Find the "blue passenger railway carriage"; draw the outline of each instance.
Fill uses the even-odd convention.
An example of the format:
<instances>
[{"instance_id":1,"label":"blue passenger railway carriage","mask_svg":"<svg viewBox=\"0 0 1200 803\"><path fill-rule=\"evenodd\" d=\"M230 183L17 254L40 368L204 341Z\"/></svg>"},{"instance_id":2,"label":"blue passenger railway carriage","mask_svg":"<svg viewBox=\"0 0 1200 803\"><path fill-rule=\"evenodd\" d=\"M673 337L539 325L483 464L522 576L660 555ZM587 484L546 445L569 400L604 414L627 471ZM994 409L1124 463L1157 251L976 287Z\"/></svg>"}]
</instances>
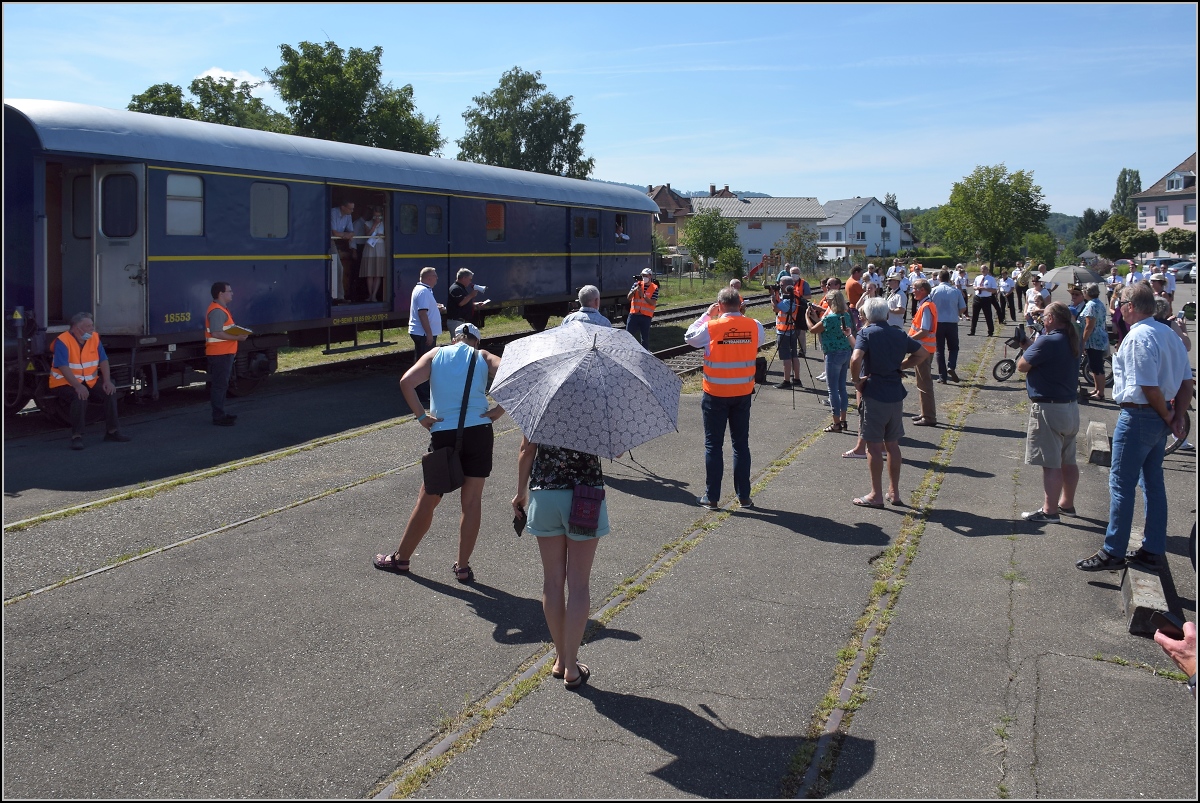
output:
<instances>
[{"instance_id":1,"label":"blue passenger railway carriage","mask_svg":"<svg viewBox=\"0 0 1200 803\"><path fill-rule=\"evenodd\" d=\"M517 306L533 327L541 329L549 316L567 313L580 285L598 285L606 312L621 316L632 277L651 264L652 200L634 189L393 151L63 102L9 99L4 106L4 226L5 414L21 410L31 398L53 413L56 404L45 389L54 342L76 312L91 311L108 353L115 383L125 390L156 396L160 389L196 380L205 367L203 321L214 281L229 281L235 292L232 315L255 334L238 349L234 392L246 393L273 370L278 347L348 340L358 331L406 324L410 294L424 266L439 270L435 295L442 303L459 267L470 268L492 302L483 314ZM331 233L332 209L353 202L355 219L381 208L387 257L380 301L369 301L367 281L353 270L354 252L340 251ZM367 238L360 233L349 248L356 252Z\"/></svg>"}]
</instances>

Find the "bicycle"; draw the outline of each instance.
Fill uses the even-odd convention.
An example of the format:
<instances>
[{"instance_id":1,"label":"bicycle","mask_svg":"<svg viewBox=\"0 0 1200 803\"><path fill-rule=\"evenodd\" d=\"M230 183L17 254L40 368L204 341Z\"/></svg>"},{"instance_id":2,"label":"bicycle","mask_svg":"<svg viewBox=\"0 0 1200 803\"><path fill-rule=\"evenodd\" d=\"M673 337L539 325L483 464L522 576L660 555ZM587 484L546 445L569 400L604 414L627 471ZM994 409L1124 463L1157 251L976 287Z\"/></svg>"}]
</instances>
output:
<instances>
[{"instance_id":1,"label":"bicycle","mask_svg":"<svg viewBox=\"0 0 1200 803\"><path fill-rule=\"evenodd\" d=\"M994 378L998 381L1003 382L1011 378L1016 373L1017 362L1030 342L1026 339L1024 325L1020 324L1015 327L1014 335L1004 341L1004 357L994 365L992 373ZM1014 356L1010 358L1007 351L1012 348L1017 350Z\"/></svg>"}]
</instances>

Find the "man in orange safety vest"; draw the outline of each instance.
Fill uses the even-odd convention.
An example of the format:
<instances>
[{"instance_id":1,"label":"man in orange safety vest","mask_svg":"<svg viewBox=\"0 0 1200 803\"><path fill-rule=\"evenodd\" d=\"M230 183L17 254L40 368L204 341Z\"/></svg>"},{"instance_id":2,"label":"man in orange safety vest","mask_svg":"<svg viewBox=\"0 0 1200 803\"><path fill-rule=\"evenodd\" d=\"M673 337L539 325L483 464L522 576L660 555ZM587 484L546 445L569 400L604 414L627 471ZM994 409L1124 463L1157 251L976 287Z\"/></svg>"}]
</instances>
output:
<instances>
[{"instance_id":1,"label":"man in orange safety vest","mask_svg":"<svg viewBox=\"0 0 1200 803\"><path fill-rule=\"evenodd\" d=\"M95 331L93 316L85 311L72 316L70 328L59 336L54 344L54 353L48 387L65 405L69 405L72 425L71 450L84 449L82 437L88 400L95 400L103 405L106 417L106 430L105 441L128 442L132 438L120 432L117 418L115 386L111 379L109 361L99 336Z\"/></svg>"}]
</instances>

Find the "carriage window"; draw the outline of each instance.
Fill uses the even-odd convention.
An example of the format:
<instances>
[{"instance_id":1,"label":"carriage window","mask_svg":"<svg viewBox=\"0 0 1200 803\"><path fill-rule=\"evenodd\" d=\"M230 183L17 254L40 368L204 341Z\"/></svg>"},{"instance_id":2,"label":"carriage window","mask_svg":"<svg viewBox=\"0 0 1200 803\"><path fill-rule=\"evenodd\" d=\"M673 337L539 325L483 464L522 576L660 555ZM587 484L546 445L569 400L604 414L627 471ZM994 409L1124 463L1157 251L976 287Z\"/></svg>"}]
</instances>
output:
<instances>
[{"instance_id":1,"label":"carriage window","mask_svg":"<svg viewBox=\"0 0 1200 803\"><path fill-rule=\"evenodd\" d=\"M203 180L197 176L177 174L168 174L166 184L166 235L203 235Z\"/></svg>"},{"instance_id":2,"label":"carriage window","mask_svg":"<svg viewBox=\"0 0 1200 803\"><path fill-rule=\"evenodd\" d=\"M115 174L104 177L101 186L101 231L108 238L131 238L137 231L137 199L138 195L137 180L132 174Z\"/></svg>"},{"instance_id":3,"label":"carriage window","mask_svg":"<svg viewBox=\"0 0 1200 803\"><path fill-rule=\"evenodd\" d=\"M442 208L439 206L426 206L426 233L432 235L440 234L442 231Z\"/></svg>"},{"instance_id":4,"label":"carriage window","mask_svg":"<svg viewBox=\"0 0 1200 803\"><path fill-rule=\"evenodd\" d=\"M575 216L573 222L574 237L580 239L584 237L585 229L585 221L583 216Z\"/></svg>"},{"instance_id":5,"label":"carriage window","mask_svg":"<svg viewBox=\"0 0 1200 803\"><path fill-rule=\"evenodd\" d=\"M267 238L274 239L287 237L289 227L289 189L286 185L261 182L251 183L250 194L250 220L251 236L255 238Z\"/></svg>"},{"instance_id":6,"label":"carriage window","mask_svg":"<svg viewBox=\"0 0 1200 803\"><path fill-rule=\"evenodd\" d=\"M72 184L72 228L73 236L77 239L90 239L92 222L91 207L91 177L86 175L81 175L74 178Z\"/></svg>"},{"instance_id":7,"label":"carriage window","mask_svg":"<svg viewBox=\"0 0 1200 803\"><path fill-rule=\"evenodd\" d=\"M599 220L597 216L592 216L588 218L588 232L587 236L590 238L599 238Z\"/></svg>"},{"instance_id":8,"label":"carriage window","mask_svg":"<svg viewBox=\"0 0 1200 803\"><path fill-rule=\"evenodd\" d=\"M617 245L627 244L630 239L627 230L627 215L618 213L615 217L615 241Z\"/></svg>"},{"instance_id":9,"label":"carriage window","mask_svg":"<svg viewBox=\"0 0 1200 803\"><path fill-rule=\"evenodd\" d=\"M488 202L486 205L486 240L489 242L495 242L504 241L505 237L505 205L501 203Z\"/></svg>"},{"instance_id":10,"label":"carriage window","mask_svg":"<svg viewBox=\"0 0 1200 803\"><path fill-rule=\"evenodd\" d=\"M417 233L418 225L418 207L414 204L402 204L400 207L400 222L399 226L401 234L412 235Z\"/></svg>"}]
</instances>

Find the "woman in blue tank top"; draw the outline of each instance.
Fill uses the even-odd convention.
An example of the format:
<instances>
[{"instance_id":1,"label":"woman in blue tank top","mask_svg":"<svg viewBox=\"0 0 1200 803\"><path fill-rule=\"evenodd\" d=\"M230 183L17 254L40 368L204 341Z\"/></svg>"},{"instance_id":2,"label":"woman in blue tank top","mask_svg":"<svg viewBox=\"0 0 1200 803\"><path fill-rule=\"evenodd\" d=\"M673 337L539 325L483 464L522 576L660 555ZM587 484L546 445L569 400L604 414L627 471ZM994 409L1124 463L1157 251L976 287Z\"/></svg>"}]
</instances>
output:
<instances>
[{"instance_id":1,"label":"woman in blue tank top","mask_svg":"<svg viewBox=\"0 0 1200 803\"><path fill-rule=\"evenodd\" d=\"M430 451L456 444L460 415L463 419L463 438L460 456L464 478L461 494L461 517L457 559L452 570L460 584L475 580L469 561L477 540L481 517L481 500L485 481L492 469L493 437L491 424L505 412L499 405L490 409L486 393L488 379L500 366L500 358L477 348L480 336L475 325L465 323L457 328L451 345L425 352L402 378L400 384L404 396L418 423L431 433ZM397 550L389 555L377 554L373 562L376 568L395 573L408 573L412 555L431 525L434 511L441 500L441 495L428 493L423 483ZM431 410L426 412L416 393L416 387L427 381L431 384ZM476 361L467 398L465 416L462 416L464 391L472 359Z\"/></svg>"}]
</instances>

